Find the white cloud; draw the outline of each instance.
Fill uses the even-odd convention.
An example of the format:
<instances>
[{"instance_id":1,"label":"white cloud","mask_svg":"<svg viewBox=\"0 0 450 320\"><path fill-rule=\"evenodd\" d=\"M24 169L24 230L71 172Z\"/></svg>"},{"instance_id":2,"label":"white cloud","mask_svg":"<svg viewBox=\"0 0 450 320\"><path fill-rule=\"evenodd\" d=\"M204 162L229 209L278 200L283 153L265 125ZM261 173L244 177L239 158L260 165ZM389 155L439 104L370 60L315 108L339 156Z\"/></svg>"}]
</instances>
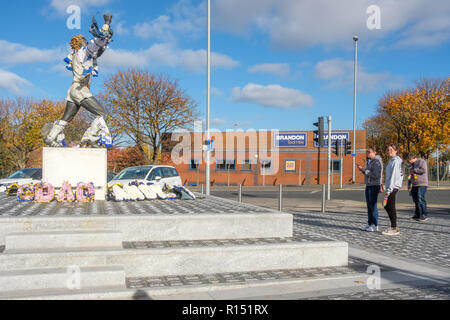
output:
<instances>
[{"instance_id":1,"label":"white cloud","mask_svg":"<svg viewBox=\"0 0 450 320\"><path fill-rule=\"evenodd\" d=\"M215 118L210 120L211 125L223 125L227 123L228 122L224 119L220 118Z\"/></svg>"},{"instance_id":2,"label":"white cloud","mask_svg":"<svg viewBox=\"0 0 450 320\"><path fill-rule=\"evenodd\" d=\"M132 67L136 67L147 64L147 60L144 52L133 52L125 50L108 49L99 59L99 67L113 68Z\"/></svg>"},{"instance_id":3,"label":"white cloud","mask_svg":"<svg viewBox=\"0 0 450 320\"><path fill-rule=\"evenodd\" d=\"M194 6L189 0L181 0L173 6L164 14L152 20L136 24L133 29L136 36L145 39L155 39L167 42L176 42L178 38L188 36L193 38L197 38L205 34L206 20L206 3L202 1L198 6Z\"/></svg>"},{"instance_id":4,"label":"white cloud","mask_svg":"<svg viewBox=\"0 0 450 320\"><path fill-rule=\"evenodd\" d=\"M12 66L13 65L32 63L45 63L59 61L64 58L68 54L62 49L42 49L31 47L17 43L13 43L5 40L0 40L0 64Z\"/></svg>"},{"instance_id":5,"label":"white cloud","mask_svg":"<svg viewBox=\"0 0 450 320\"><path fill-rule=\"evenodd\" d=\"M145 22L136 24L133 29L136 36L144 39L155 38L161 40L166 40L168 36L173 36L165 31L171 27L170 17L166 15L163 15L149 22Z\"/></svg>"},{"instance_id":6,"label":"white cloud","mask_svg":"<svg viewBox=\"0 0 450 320\"><path fill-rule=\"evenodd\" d=\"M227 124L232 127L247 127L251 125L251 122L249 121L228 121L224 119L220 118L214 118L210 120L210 125L217 126L221 126L223 127L227 125ZM206 125L206 119L200 119L201 122L203 127L207 126Z\"/></svg>"},{"instance_id":7,"label":"white cloud","mask_svg":"<svg viewBox=\"0 0 450 320\"><path fill-rule=\"evenodd\" d=\"M212 95L221 96L225 96L225 93L219 89L217 88L213 88L215 87L211 88L211 93Z\"/></svg>"},{"instance_id":8,"label":"white cloud","mask_svg":"<svg viewBox=\"0 0 450 320\"><path fill-rule=\"evenodd\" d=\"M130 34L130 30L125 26L125 21L119 21L118 23L114 24L114 27L113 31L119 36L125 36Z\"/></svg>"},{"instance_id":9,"label":"white cloud","mask_svg":"<svg viewBox=\"0 0 450 320\"><path fill-rule=\"evenodd\" d=\"M99 60L99 64L100 68L134 67L143 66L158 66L181 67L184 71L199 72L203 72L206 68L206 50L180 49L176 45L167 43L155 43L147 49L133 51L118 49L108 49ZM4 40L0 40L0 65L9 66L37 63L51 63L63 65L62 59L68 55L67 49L60 48L54 49L41 49L27 46L22 44L9 42ZM211 62L212 68L222 68L226 69L233 68L239 65L239 62L226 55L212 51L211 56Z\"/></svg>"},{"instance_id":10,"label":"white cloud","mask_svg":"<svg viewBox=\"0 0 450 320\"><path fill-rule=\"evenodd\" d=\"M217 0L212 3L212 25L220 30L230 31L235 34L244 34L248 33L252 26L259 24L262 19L270 14L276 3L282 1L268 0L248 0L244 1L240 0Z\"/></svg>"},{"instance_id":11,"label":"white cloud","mask_svg":"<svg viewBox=\"0 0 450 320\"><path fill-rule=\"evenodd\" d=\"M215 0L213 4L213 25L220 30L231 32L237 34L247 34L255 28L267 34L270 38L274 47L289 49L313 46L317 45L352 46L352 36L357 33L362 41L375 42L389 35L394 35L402 45L436 45L449 40L450 2L446 0L434 0L432 6L428 0L397 1L393 0L341 0L337 1L323 0L246 0ZM381 30L368 30L366 23L369 16L366 11L370 5L378 5L381 10Z\"/></svg>"},{"instance_id":12,"label":"white cloud","mask_svg":"<svg viewBox=\"0 0 450 320\"><path fill-rule=\"evenodd\" d=\"M240 65L240 63L239 62L224 54L213 52L211 52L211 67L214 68L223 68L228 69L236 67ZM201 54L202 61L204 61L204 66L206 66L206 50L199 50Z\"/></svg>"},{"instance_id":13,"label":"white cloud","mask_svg":"<svg viewBox=\"0 0 450 320\"><path fill-rule=\"evenodd\" d=\"M226 124L227 122L227 120L220 118L212 118L214 119L210 119L210 125L218 126L222 126ZM201 124L203 128L206 128L206 119L204 118L200 118L202 119L197 120L202 123Z\"/></svg>"},{"instance_id":14,"label":"white cloud","mask_svg":"<svg viewBox=\"0 0 450 320\"><path fill-rule=\"evenodd\" d=\"M31 86L31 83L25 79L11 72L1 69L0 70L0 89L3 89L17 94L21 94L25 91L25 87Z\"/></svg>"},{"instance_id":15,"label":"white cloud","mask_svg":"<svg viewBox=\"0 0 450 320\"><path fill-rule=\"evenodd\" d=\"M315 67L315 74L316 78L327 81L330 88L331 87L338 87L348 85L353 83L354 71L354 62L337 58L322 61L317 63ZM357 74L357 79L358 89L365 92L377 90L379 86L392 76L388 72L382 73L367 73L362 66L358 65Z\"/></svg>"},{"instance_id":16,"label":"white cloud","mask_svg":"<svg viewBox=\"0 0 450 320\"><path fill-rule=\"evenodd\" d=\"M263 63L265 64L261 64L253 66L248 69L248 72L253 73L267 73L282 77L287 77L290 73L290 69L289 64L285 63Z\"/></svg>"},{"instance_id":17,"label":"white cloud","mask_svg":"<svg viewBox=\"0 0 450 320\"><path fill-rule=\"evenodd\" d=\"M69 6L74 5L78 5L83 11L83 9L87 9L90 7L94 7L103 6L110 3L112 1L110 0L51 0L50 5L50 7L56 11L59 15L66 15L66 11Z\"/></svg>"},{"instance_id":18,"label":"white cloud","mask_svg":"<svg viewBox=\"0 0 450 320\"><path fill-rule=\"evenodd\" d=\"M324 80L328 80L347 76L351 71L353 67L353 61L345 61L337 58L335 59L325 60L317 63L315 69L315 74L317 78Z\"/></svg>"},{"instance_id":19,"label":"white cloud","mask_svg":"<svg viewBox=\"0 0 450 320\"><path fill-rule=\"evenodd\" d=\"M107 67L120 67L155 66L181 67L184 71L203 72L206 68L206 50L181 49L173 45L165 43L157 43L145 50L132 51L122 50L107 50L99 62L100 66L102 64ZM234 68L240 64L230 57L223 54L211 52L211 66L214 68Z\"/></svg>"},{"instance_id":20,"label":"white cloud","mask_svg":"<svg viewBox=\"0 0 450 320\"><path fill-rule=\"evenodd\" d=\"M235 127L247 127L252 125L252 122L248 121L236 121L232 123L232 126Z\"/></svg>"},{"instance_id":21,"label":"white cloud","mask_svg":"<svg viewBox=\"0 0 450 320\"><path fill-rule=\"evenodd\" d=\"M312 106L314 102L311 96L299 90L287 88L283 88L282 86L275 84L265 86L251 83L242 88L238 87L233 88L231 95L232 99L237 102L246 102L255 103L263 106L289 109L298 108L304 106Z\"/></svg>"},{"instance_id":22,"label":"white cloud","mask_svg":"<svg viewBox=\"0 0 450 320\"><path fill-rule=\"evenodd\" d=\"M420 46L432 46L432 45L446 42L450 37L450 15L446 16L439 16L432 18L426 19L420 22L405 30L402 35L402 39L398 42L397 47Z\"/></svg>"}]
</instances>

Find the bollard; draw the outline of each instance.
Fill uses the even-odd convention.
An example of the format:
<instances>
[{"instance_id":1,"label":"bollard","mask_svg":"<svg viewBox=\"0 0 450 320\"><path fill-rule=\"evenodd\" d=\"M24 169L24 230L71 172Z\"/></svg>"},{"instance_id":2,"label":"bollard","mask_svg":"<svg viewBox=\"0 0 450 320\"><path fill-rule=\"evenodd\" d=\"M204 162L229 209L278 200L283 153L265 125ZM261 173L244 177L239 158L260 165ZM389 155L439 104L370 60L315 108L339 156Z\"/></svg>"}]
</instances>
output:
<instances>
[{"instance_id":1,"label":"bollard","mask_svg":"<svg viewBox=\"0 0 450 320\"><path fill-rule=\"evenodd\" d=\"M241 203L242 203L242 184L239 184L238 197L238 202Z\"/></svg>"},{"instance_id":2,"label":"bollard","mask_svg":"<svg viewBox=\"0 0 450 320\"><path fill-rule=\"evenodd\" d=\"M279 187L279 197L278 210L281 211L282 211L282 184L280 184Z\"/></svg>"},{"instance_id":3,"label":"bollard","mask_svg":"<svg viewBox=\"0 0 450 320\"><path fill-rule=\"evenodd\" d=\"M322 207L321 212L324 213L326 212L326 186L324 183L322 186Z\"/></svg>"},{"instance_id":4,"label":"bollard","mask_svg":"<svg viewBox=\"0 0 450 320\"><path fill-rule=\"evenodd\" d=\"M201 194L204 194L204 186L202 183L201 188Z\"/></svg>"}]
</instances>

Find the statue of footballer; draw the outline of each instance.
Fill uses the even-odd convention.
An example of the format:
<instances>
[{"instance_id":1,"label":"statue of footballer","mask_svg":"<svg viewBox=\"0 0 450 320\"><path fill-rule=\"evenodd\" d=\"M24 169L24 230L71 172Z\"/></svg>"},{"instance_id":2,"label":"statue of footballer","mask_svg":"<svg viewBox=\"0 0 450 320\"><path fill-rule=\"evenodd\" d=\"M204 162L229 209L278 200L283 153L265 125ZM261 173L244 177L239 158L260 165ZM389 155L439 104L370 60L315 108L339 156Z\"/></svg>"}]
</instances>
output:
<instances>
[{"instance_id":1,"label":"statue of footballer","mask_svg":"<svg viewBox=\"0 0 450 320\"><path fill-rule=\"evenodd\" d=\"M53 124L50 130L42 130L49 132L44 135L44 142L51 147L63 147L67 146L65 142L64 129L69 122L70 123L82 106L96 117L82 137L80 147L108 148L112 146L112 140L110 132L105 122L106 112L99 102L90 92L90 86L92 77L98 76L98 69L97 60L105 51L113 35L111 27L112 15L106 13L104 16L105 23L100 30L94 16L90 30L93 39L88 42L81 34L73 37L70 42L71 49L74 50L64 60L67 64L66 68L73 72L73 81L71 86L68 91L65 111L61 119Z\"/></svg>"}]
</instances>

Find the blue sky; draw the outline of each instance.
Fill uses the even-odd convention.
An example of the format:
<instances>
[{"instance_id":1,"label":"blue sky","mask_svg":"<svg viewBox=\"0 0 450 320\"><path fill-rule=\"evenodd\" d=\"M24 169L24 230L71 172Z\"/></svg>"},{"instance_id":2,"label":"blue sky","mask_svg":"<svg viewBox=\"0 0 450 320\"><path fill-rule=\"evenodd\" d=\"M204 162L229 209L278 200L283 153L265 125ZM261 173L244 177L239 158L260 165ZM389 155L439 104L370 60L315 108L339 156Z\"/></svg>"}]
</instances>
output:
<instances>
[{"instance_id":1,"label":"blue sky","mask_svg":"<svg viewBox=\"0 0 450 320\"><path fill-rule=\"evenodd\" d=\"M358 34L358 74L357 123L358 127L374 113L378 99L388 90L396 90L411 86L422 77L448 77L450 69L450 2L446 0L369 0L212 0L212 69L211 127L218 129L249 129L312 130L317 116L332 115L334 130L352 129L353 119L353 35ZM199 112L204 118L206 101L206 1L188 0L163 1L85 0L50 0L34 1L17 0L2 2L0 46L0 97L30 96L37 98L64 99L71 82L71 74L64 69L63 58L68 54L68 42L72 36L82 32L87 38L91 17L98 12L109 12L113 14L114 41L107 52L99 61L100 77L94 80L92 87L94 93L102 90L104 80L114 71L131 67L146 68L152 72L169 74L198 103ZM69 30L66 25L67 15L66 10L72 3L81 7L81 30ZM381 29L368 29L367 22L374 11L366 11L370 5L378 5ZM102 21L101 15L97 15L97 20Z\"/></svg>"}]
</instances>

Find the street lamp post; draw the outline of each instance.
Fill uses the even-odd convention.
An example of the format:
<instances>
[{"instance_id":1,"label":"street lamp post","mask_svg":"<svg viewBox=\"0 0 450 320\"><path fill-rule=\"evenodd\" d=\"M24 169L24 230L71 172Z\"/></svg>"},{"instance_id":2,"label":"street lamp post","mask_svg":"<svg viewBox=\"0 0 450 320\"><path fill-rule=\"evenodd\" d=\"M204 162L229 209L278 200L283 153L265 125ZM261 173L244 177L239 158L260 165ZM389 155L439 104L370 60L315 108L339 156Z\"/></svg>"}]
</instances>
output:
<instances>
[{"instance_id":1,"label":"street lamp post","mask_svg":"<svg viewBox=\"0 0 450 320\"><path fill-rule=\"evenodd\" d=\"M356 151L356 107L357 75L357 45L358 37L354 35L353 39L355 44L354 57L354 101L353 106L354 104L353 113L353 146L352 167L352 182L354 185L355 181L355 173L356 155L355 157Z\"/></svg>"},{"instance_id":2,"label":"street lamp post","mask_svg":"<svg viewBox=\"0 0 450 320\"><path fill-rule=\"evenodd\" d=\"M207 99L206 122L206 140L210 141L210 63L211 59L210 54L210 21L211 7L210 0L208 0L207 3ZM206 195L210 195L210 147L206 151L206 168L205 172L206 188Z\"/></svg>"}]
</instances>

